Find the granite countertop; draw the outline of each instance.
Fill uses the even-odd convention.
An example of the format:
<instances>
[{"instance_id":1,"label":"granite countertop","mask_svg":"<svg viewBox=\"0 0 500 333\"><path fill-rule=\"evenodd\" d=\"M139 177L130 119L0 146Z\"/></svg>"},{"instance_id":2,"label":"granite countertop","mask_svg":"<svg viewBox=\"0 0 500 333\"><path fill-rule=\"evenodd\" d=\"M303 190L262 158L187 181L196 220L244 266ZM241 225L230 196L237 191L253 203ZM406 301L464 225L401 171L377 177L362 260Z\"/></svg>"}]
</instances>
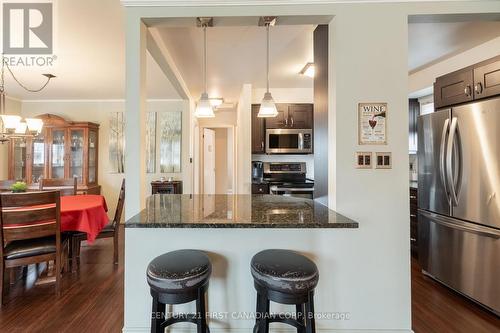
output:
<instances>
[{"instance_id":1,"label":"granite countertop","mask_svg":"<svg viewBox=\"0 0 500 333\"><path fill-rule=\"evenodd\" d=\"M300 198L271 195L200 195L178 194L156 194L147 198L145 209L135 216L125 222L125 228L358 228L358 223L329 209L313 200Z\"/></svg>"},{"instance_id":2,"label":"granite countertop","mask_svg":"<svg viewBox=\"0 0 500 333\"><path fill-rule=\"evenodd\" d=\"M411 188L418 189L418 181L416 181L410 180L409 183L409 187Z\"/></svg>"}]
</instances>

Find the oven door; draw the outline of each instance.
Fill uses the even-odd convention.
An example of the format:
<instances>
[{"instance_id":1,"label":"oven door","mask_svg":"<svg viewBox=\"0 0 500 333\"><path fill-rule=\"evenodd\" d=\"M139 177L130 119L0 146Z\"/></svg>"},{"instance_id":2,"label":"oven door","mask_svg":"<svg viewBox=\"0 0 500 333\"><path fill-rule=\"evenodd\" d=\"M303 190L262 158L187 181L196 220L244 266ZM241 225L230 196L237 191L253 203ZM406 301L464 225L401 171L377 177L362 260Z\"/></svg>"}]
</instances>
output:
<instances>
[{"instance_id":1,"label":"oven door","mask_svg":"<svg viewBox=\"0 0 500 333\"><path fill-rule=\"evenodd\" d=\"M314 195L314 188L312 187L307 188L295 187L282 187L278 185L274 185L269 188L270 194L276 195L280 195L294 197L313 199Z\"/></svg>"},{"instance_id":2,"label":"oven door","mask_svg":"<svg viewBox=\"0 0 500 333\"><path fill-rule=\"evenodd\" d=\"M312 131L307 129L268 129L266 132L266 154L302 153L312 153Z\"/></svg>"}]
</instances>

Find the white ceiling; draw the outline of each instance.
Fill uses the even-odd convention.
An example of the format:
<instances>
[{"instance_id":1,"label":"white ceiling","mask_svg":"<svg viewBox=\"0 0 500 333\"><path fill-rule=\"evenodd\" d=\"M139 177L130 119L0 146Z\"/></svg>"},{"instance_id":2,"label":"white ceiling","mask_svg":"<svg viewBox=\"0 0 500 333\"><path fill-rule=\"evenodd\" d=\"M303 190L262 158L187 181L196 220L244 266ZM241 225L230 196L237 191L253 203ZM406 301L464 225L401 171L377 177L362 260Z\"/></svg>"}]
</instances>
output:
<instances>
[{"instance_id":1,"label":"white ceiling","mask_svg":"<svg viewBox=\"0 0 500 333\"><path fill-rule=\"evenodd\" d=\"M409 24L409 70L413 72L438 62L500 36L500 21L466 21L464 22L446 22L442 23L436 22L413 23Z\"/></svg>"},{"instance_id":2,"label":"white ceiling","mask_svg":"<svg viewBox=\"0 0 500 333\"><path fill-rule=\"evenodd\" d=\"M24 67L12 67L13 71L24 84L31 88L40 87L45 79L40 74L50 72L57 76L41 93L30 93L23 90L11 79L10 74L6 73L6 91L8 95L20 99L123 99L125 87L125 53L124 10L119 0L70 0L68 1L57 1L55 8L55 47L54 52L57 57L53 68ZM169 81L163 75L154 60L148 54L147 69L147 90L149 98L179 98Z\"/></svg>"},{"instance_id":3,"label":"white ceiling","mask_svg":"<svg viewBox=\"0 0 500 333\"><path fill-rule=\"evenodd\" d=\"M252 26L234 26L232 27L215 27L207 29L207 80L209 97L222 97L231 102L237 102L242 84L251 83L254 88L266 88L266 33L264 27ZM270 88L312 88L313 79L297 74L307 62L313 61L313 25L305 25L279 26L271 27L270 36ZM179 27L175 28L158 28L163 40L180 71L193 97L198 98L203 89L203 34L202 29L194 27Z\"/></svg>"},{"instance_id":4,"label":"white ceiling","mask_svg":"<svg viewBox=\"0 0 500 333\"><path fill-rule=\"evenodd\" d=\"M125 91L125 62L124 11L119 0L67 0L55 2L55 52L57 59L53 68L19 67L13 69L21 81L30 87L39 87L45 80L40 74L50 72L57 76L44 91L37 93L24 92L6 72L6 90L8 95L21 99L123 99ZM237 27L217 26L208 30L208 69L209 93L213 96L221 96L232 102L237 101L242 83L251 83L256 87L265 87L265 29L255 26L244 26L240 23ZM496 21L473 22L461 19L455 22L438 23L434 22L411 22L409 28L409 70L419 69L500 35L500 23ZM278 25L271 30L271 88L278 87L312 88L312 79L296 74L305 63L312 60L312 33L314 25L303 23L298 25ZM202 88L202 34L200 29L195 27L193 18L193 26L156 26L173 57L193 97L198 98ZM178 98L178 95L152 59L148 55L147 88L148 98Z\"/></svg>"}]
</instances>

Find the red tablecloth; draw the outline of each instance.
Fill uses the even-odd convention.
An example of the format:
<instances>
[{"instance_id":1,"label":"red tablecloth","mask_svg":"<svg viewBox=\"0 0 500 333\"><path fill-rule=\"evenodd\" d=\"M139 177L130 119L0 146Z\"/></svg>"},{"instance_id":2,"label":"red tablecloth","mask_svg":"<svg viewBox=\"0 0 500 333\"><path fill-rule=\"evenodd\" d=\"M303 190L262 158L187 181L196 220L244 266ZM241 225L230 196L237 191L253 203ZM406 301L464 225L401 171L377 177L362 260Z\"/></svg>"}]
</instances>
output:
<instances>
[{"instance_id":1,"label":"red tablecloth","mask_svg":"<svg viewBox=\"0 0 500 333\"><path fill-rule=\"evenodd\" d=\"M61 202L60 206L61 212L61 231L76 231L85 232L87 235L87 240L89 243L93 243L99 233L106 224L109 223L109 219L107 215L107 205L104 197L100 195L78 195L76 196L65 196L61 197Z\"/></svg>"}]
</instances>

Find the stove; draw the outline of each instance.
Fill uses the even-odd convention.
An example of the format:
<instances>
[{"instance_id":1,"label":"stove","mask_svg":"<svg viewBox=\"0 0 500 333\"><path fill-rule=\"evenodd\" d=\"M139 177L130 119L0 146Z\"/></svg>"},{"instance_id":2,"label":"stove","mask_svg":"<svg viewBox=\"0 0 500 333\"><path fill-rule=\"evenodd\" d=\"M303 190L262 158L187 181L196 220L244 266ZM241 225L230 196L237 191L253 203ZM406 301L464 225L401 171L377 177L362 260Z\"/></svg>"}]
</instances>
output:
<instances>
[{"instance_id":1,"label":"stove","mask_svg":"<svg viewBox=\"0 0 500 333\"><path fill-rule=\"evenodd\" d=\"M313 199L314 195L314 181L306 178L306 163L302 162L263 162L263 181L269 184L269 193L275 195L280 195L298 197Z\"/></svg>"}]
</instances>

